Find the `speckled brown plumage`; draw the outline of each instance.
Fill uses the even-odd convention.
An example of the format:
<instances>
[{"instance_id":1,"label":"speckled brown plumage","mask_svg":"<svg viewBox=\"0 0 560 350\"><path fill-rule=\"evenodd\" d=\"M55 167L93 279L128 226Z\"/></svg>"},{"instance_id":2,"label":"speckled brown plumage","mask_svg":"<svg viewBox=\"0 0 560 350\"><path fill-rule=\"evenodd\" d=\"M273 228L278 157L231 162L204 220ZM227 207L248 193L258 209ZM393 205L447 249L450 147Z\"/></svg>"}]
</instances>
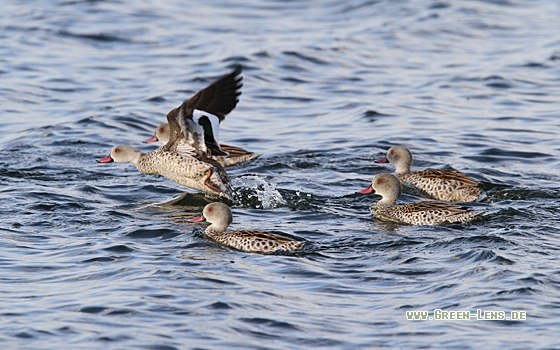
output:
<instances>
[{"instance_id":1,"label":"speckled brown plumage","mask_svg":"<svg viewBox=\"0 0 560 350\"><path fill-rule=\"evenodd\" d=\"M387 157L374 162L382 163L389 162L395 166L396 170L394 174L398 177L405 191L427 197L445 201L458 202L470 202L479 199L484 193L478 186L481 184L476 180L458 171L447 169L432 169L417 171L410 171L413 159L409 150L402 146L392 146L387 153Z\"/></svg>"},{"instance_id":2,"label":"speckled brown plumage","mask_svg":"<svg viewBox=\"0 0 560 350\"><path fill-rule=\"evenodd\" d=\"M157 149L149 153L144 153L131 146L121 145L113 148L110 155L104 162L112 161L119 162L130 162L135 164L141 173L149 175L159 175L164 176L180 184L190 188L196 189L204 193L218 196L222 195L231 199L233 191L231 185L231 181L221 166L214 161L206 160L201 157L190 156L171 151L167 151L162 148Z\"/></svg>"},{"instance_id":3,"label":"speckled brown plumage","mask_svg":"<svg viewBox=\"0 0 560 350\"><path fill-rule=\"evenodd\" d=\"M239 147L222 144L219 145L221 149L229 155L225 156L210 156L215 160L223 167L228 167L240 163L256 159L259 155ZM154 142L158 141L166 144L169 140L169 123L164 123L159 125L156 129L154 137L151 138L143 142ZM194 147L194 143L192 141L190 146ZM190 137L189 140L193 140Z\"/></svg>"},{"instance_id":4,"label":"speckled brown plumage","mask_svg":"<svg viewBox=\"0 0 560 350\"><path fill-rule=\"evenodd\" d=\"M208 237L220 244L237 249L242 251L254 253L272 253L279 250L288 251L293 251L302 249L307 241L290 237L276 233L256 230L247 230L227 231L227 227L231 224L233 217L230 208L225 204L217 202L206 205L201 216L191 219L192 222L207 221L212 224L206 228L205 233Z\"/></svg>"},{"instance_id":5,"label":"speckled brown plumage","mask_svg":"<svg viewBox=\"0 0 560 350\"><path fill-rule=\"evenodd\" d=\"M162 175L180 184L208 194L225 196L232 199L233 190L228 175L220 164L210 156L214 154L228 154L220 150L215 138L212 120L217 119L221 120L236 107L242 84L241 66L237 66L234 71L201 90L178 107L169 112L167 116L170 136L169 142L162 147L146 154L130 146L117 146L112 149L111 155L98 161L103 163L112 161L121 162L133 162L141 173L153 175ZM197 121L203 124L193 122L193 112L197 114Z\"/></svg>"},{"instance_id":6,"label":"speckled brown plumage","mask_svg":"<svg viewBox=\"0 0 560 350\"><path fill-rule=\"evenodd\" d=\"M474 211L467 207L445 202L437 201L423 201L401 205L397 205L396 202L401 193L401 187L399 179L393 174L384 173L375 176L370 187L360 192L363 193L375 193L381 195L382 199L371 206L372 214L377 217L399 222L416 225L436 225L446 223L463 222L470 221L482 213Z\"/></svg>"}]
</instances>

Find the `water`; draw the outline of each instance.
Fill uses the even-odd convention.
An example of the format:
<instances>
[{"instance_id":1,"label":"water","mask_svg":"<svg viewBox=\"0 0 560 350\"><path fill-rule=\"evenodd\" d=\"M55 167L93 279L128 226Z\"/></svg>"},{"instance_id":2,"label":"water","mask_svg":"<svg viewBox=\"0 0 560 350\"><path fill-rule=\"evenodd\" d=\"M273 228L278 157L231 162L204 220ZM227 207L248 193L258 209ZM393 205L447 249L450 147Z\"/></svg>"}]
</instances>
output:
<instances>
[{"instance_id":1,"label":"water","mask_svg":"<svg viewBox=\"0 0 560 350\"><path fill-rule=\"evenodd\" d=\"M0 345L3 349L104 348L184 349L189 348L297 349L332 348L559 348L560 286L559 157L560 5L553 0L521 1L232 1L51 1L3 1L0 17L0 268ZM171 109L238 63L244 66L244 85L240 103L222 124L221 141L263 154L256 161L227 169L239 192L232 228L259 228L290 233L314 242L301 254L264 256L229 250L206 240L188 219L200 213L207 199L163 178L140 175L131 164L96 164L116 144L132 144L147 152L155 146L141 144ZM414 227L372 220L368 206L378 198L354 194L368 185L375 174L393 169L373 162L393 144L407 145L415 155L415 168L456 168L484 182L489 197L472 207L489 211L485 218L472 224L437 227ZM439 309L450 311L526 311L527 321L406 321L406 312ZM403 203L418 199L403 195Z\"/></svg>"}]
</instances>

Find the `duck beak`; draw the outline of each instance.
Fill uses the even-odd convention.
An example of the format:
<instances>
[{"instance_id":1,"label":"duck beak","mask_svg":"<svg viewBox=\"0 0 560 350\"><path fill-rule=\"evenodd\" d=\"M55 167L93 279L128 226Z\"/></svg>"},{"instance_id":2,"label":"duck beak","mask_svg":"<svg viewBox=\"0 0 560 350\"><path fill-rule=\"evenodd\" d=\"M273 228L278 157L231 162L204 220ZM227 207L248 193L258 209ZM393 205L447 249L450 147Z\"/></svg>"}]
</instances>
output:
<instances>
[{"instance_id":1,"label":"duck beak","mask_svg":"<svg viewBox=\"0 0 560 350\"><path fill-rule=\"evenodd\" d=\"M154 136L150 138L143 141L141 142L146 143L151 143L159 141L157 137L156 136L155 134Z\"/></svg>"},{"instance_id":2,"label":"duck beak","mask_svg":"<svg viewBox=\"0 0 560 350\"><path fill-rule=\"evenodd\" d=\"M375 193L375 192L371 186L369 187L368 187L360 191L358 191L358 193L363 194L368 194Z\"/></svg>"},{"instance_id":3,"label":"duck beak","mask_svg":"<svg viewBox=\"0 0 560 350\"><path fill-rule=\"evenodd\" d=\"M386 157L378 160L374 160L375 163L389 163L388 159Z\"/></svg>"},{"instance_id":4,"label":"duck beak","mask_svg":"<svg viewBox=\"0 0 560 350\"><path fill-rule=\"evenodd\" d=\"M195 217L186 221L190 222L201 222L205 221L205 219L203 215L201 215L196 217Z\"/></svg>"},{"instance_id":5,"label":"duck beak","mask_svg":"<svg viewBox=\"0 0 560 350\"><path fill-rule=\"evenodd\" d=\"M105 163L114 162L114 161L111 157L110 155L108 156L107 157L96 160L99 163Z\"/></svg>"}]
</instances>

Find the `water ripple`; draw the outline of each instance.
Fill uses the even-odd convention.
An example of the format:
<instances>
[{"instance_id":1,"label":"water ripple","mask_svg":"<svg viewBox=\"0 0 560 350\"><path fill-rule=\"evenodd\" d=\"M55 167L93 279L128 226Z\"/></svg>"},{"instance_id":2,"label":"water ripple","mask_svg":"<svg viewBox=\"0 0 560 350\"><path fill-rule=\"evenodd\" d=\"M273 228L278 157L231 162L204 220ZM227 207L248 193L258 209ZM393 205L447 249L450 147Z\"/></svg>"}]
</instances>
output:
<instances>
[{"instance_id":1,"label":"water ripple","mask_svg":"<svg viewBox=\"0 0 560 350\"><path fill-rule=\"evenodd\" d=\"M559 207L558 77L558 7L555 1L360 1L356 2L208 1L189 7L180 2L59 1L52 3L7 1L4 5L0 49L0 114L0 218L2 341L5 348L53 349L65 344L81 347L169 349L194 348L430 348L437 337L440 348L558 348L558 287ZM244 253L215 244L202 235L203 226L189 222L211 199L163 178L139 174L132 164L96 164L115 144L130 144L148 153L155 146L141 144L172 109L240 62L244 69L244 86L238 107L221 122L220 140L262 154L257 160L226 169L236 188L233 229L263 229L293 234L312 241L304 251L293 254L263 255ZM488 212L481 220L465 225L418 227L373 220L368 207L380 197L355 195L377 174L394 170L373 162L395 144L409 146L415 156L414 168L453 168L481 180L488 196L472 206ZM527 321L406 321L406 311L526 310ZM402 196L403 203L421 200L413 196Z\"/></svg>"}]
</instances>

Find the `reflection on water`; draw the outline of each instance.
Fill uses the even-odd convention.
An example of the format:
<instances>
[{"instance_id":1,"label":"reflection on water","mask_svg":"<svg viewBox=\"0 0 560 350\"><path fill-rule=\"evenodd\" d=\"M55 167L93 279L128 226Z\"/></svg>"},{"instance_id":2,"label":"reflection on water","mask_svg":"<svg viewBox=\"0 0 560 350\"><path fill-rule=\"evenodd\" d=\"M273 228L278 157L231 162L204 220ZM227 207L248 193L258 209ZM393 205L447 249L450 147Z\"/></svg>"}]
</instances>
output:
<instances>
[{"instance_id":1,"label":"reflection on water","mask_svg":"<svg viewBox=\"0 0 560 350\"><path fill-rule=\"evenodd\" d=\"M558 166L559 36L560 8L556 1L363 1L359 2L207 1L184 7L184 2L38 1L3 1L0 50L0 209L2 285L0 304L1 348L53 349L67 343L77 348L140 348L161 349L204 348L385 348L434 347L434 339L445 348L559 348L558 275L557 248L560 244ZM129 163L108 167L95 163L116 144L131 144L146 152L155 146L140 143L164 120L167 112L239 63L244 67L244 86L238 107L221 123L220 140L262 154L261 158L226 169L236 188L235 227L285 232L314 242L305 252L291 256L263 256L226 249L205 239L189 220L216 198L208 198L164 178L142 175ZM388 167L374 163L391 145L405 145L415 156L414 168L454 168L483 181L488 197L472 205L489 213L473 224L421 228L372 219L369 206L379 198L354 194ZM527 321L406 322L405 311L438 309L451 311L470 310L527 311ZM402 202L416 201L417 197L403 195Z\"/></svg>"}]
</instances>

